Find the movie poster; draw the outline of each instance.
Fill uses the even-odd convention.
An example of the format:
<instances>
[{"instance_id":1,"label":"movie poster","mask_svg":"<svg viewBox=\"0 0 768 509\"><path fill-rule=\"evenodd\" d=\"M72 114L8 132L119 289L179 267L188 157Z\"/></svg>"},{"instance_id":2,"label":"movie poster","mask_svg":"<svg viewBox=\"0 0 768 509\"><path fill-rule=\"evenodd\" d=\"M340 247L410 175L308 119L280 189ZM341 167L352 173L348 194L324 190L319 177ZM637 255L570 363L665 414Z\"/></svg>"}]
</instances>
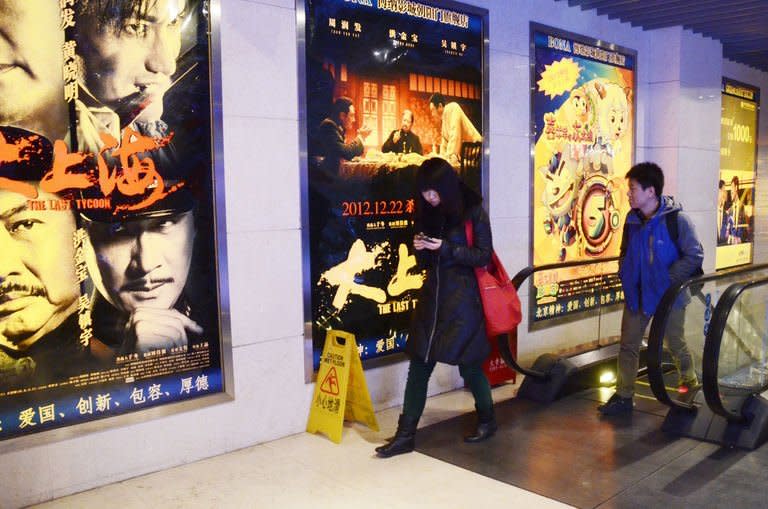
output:
<instances>
[{"instance_id":1,"label":"movie poster","mask_svg":"<svg viewBox=\"0 0 768 509\"><path fill-rule=\"evenodd\" d=\"M207 2L191 0L0 0L0 367L0 440L223 392L222 353L213 179L212 130Z\"/></svg>"},{"instance_id":2,"label":"movie poster","mask_svg":"<svg viewBox=\"0 0 768 509\"><path fill-rule=\"evenodd\" d=\"M715 269L722 269L752 262L754 228L754 197L759 106L759 89L724 77L722 83L721 145L720 154L720 177L718 185L718 193L716 231L717 238L716 259Z\"/></svg>"},{"instance_id":3,"label":"movie poster","mask_svg":"<svg viewBox=\"0 0 768 509\"><path fill-rule=\"evenodd\" d=\"M307 0L306 5L306 89L307 169L305 249L309 249L309 261L305 262L306 292L310 295L306 321L310 322L316 368L328 328L338 329L355 334L362 360L371 359L401 351L408 337L408 325L424 276L417 268L412 244L415 176L421 162L436 155L449 161L471 187L482 190L484 31L485 11L451 2L430 3L405 0Z\"/></svg>"},{"instance_id":4,"label":"movie poster","mask_svg":"<svg viewBox=\"0 0 768 509\"><path fill-rule=\"evenodd\" d=\"M538 272L534 274L530 323L624 301L620 283L616 277L617 262L599 262L604 259L618 256L624 219L629 209L625 176L634 159L635 85L636 52L532 23L532 122L534 135L532 217L532 263L537 266L584 260L594 260L596 264Z\"/></svg>"}]
</instances>

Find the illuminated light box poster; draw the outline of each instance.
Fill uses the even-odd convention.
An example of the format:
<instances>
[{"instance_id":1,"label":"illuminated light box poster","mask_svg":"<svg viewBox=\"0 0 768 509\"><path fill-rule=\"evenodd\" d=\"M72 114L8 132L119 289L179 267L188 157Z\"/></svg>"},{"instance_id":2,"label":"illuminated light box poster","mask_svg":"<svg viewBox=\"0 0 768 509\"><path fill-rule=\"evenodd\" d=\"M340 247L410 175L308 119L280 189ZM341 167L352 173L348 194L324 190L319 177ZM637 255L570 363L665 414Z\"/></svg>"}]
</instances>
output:
<instances>
[{"instance_id":1,"label":"illuminated light box poster","mask_svg":"<svg viewBox=\"0 0 768 509\"><path fill-rule=\"evenodd\" d=\"M408 337L408 326L424 278L416 266L412 243L415 175L422 161L439 154L450 162L468 184L480 192L482 180L484 53L487 11L451 2L424 2L396 0L312 0L306 2L305 95L307 150L304 224L306 320L310 325L316 369L328 328L354 333L362 360L378 358L401 351Z\"/></svg>"},{"instance_id":2,"label":"illuminated light box poster","mask_svg":"<svg viewBox=\"0 0 768 509\"><path fill-rule=\"evenodd\" d=\"M716 270L751 263L753 253L755 202L754 198L756 158L760 93L759 89L724 77L722 83L722 106L721 129L720 174L718 185L718 198L716 228L717 241L716 256Z\"/></svg>"},{"instance_id":3,"label":"illuminated light box poster","mask_svg":"<svg viewBox=\"0 0 768 509\"><path fill-rule=\"evenodd\" d=\"M0 440L220 393L224 390L214 195L214 172L207 2L188 0L124 1L37 0L0 0L0 235Z\"/></svg>"},{"instance_id":4,"label":"illuminated light box poster","mask_svg":"<svg viewBox=\"0 0 768 509\"><path fill-rule=\"evenodd\" d=\"M603 259L618 256L624 219L629 209L625 176L634 159L635 81L636 52L598 41L531 23L532 61L532 130L533 134L532 261L534 266L593 259L595 264L537 272L533 279L530 323L563 316L623 300L620 284L616 276L617 262L599 262Z\"/></svg>"}]
</instances>

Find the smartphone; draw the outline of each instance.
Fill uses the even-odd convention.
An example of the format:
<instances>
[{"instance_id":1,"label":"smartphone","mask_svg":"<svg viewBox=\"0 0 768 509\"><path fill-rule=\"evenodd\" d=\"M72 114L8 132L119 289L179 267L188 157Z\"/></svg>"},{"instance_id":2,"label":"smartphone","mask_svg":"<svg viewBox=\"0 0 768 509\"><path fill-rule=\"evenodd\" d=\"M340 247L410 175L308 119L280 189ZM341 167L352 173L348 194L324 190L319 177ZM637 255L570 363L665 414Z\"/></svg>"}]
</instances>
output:
<instances>
[{"instance_id":1,"label":"smartphone","mask_svg":"<svg viewBox=\"0 0 768 509\"><path fill-rule=\"evenodd\" d=\"M422 232L420 232L416 234L416 237L421 240L430 242L434 242L435 239L432 238L426 235Z\"/></svg>"}]
</instances>

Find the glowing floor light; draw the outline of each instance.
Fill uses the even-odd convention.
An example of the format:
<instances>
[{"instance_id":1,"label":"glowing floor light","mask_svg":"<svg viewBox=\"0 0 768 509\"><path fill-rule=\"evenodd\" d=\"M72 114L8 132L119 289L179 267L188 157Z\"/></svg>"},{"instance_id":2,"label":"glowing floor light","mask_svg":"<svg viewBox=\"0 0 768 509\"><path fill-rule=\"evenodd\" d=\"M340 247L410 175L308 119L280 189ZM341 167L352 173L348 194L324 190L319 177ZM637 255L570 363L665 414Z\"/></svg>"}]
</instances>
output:
<instances>
[{"instance_id":1,"label":"glowing floor light","mask_svg":"<svg viewBox=\"0 0 768 509\"><path fill-rule=\"evenodd\" d=\"M607 385L615 383L616 379L616 374L612 371L608 370L601 373L599 379L600 385Z\"/></svg>"}]
</instances>

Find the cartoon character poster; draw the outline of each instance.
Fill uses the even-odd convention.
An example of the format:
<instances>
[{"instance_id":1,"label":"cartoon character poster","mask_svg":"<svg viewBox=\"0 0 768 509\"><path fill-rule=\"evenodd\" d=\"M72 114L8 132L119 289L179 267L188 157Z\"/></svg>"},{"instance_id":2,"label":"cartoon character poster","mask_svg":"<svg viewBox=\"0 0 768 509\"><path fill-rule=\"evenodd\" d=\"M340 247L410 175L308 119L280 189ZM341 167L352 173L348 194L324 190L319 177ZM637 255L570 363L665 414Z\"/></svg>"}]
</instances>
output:
<instances>
[{"instance_id":1,"label":"cartoon character poster","mask_svg":"<svg viewBox=\"0 0 768 509\"><path fill-rule=\"evenodd\" d=\"M311 336L316 368L328 328L354 333L362 360L379 358L401 351L407 340L409 323L424 279L414 257L412 218L414 210L415 175L421 163L433 156L446 159L470 186L481 192L484 142L483 133L484 39L488 14L483 10L452 2L428 2L404 0L307 0L304 6L306 42L303 53L306 68L305 95L307 160L304 178L305 207L304 222L306 319Z\"/></svg>"},{"instance_id":2,"label":"cartoon character poster","mask_svg":"<svg viewBox=\"0 0 768 509\"><path fill-rule=\"evenodd\" d=\"M217 253L225 253L224 244L218 244L214 182L209 3L196 0L0 0L0 367L0 440L224 392L224 380L220 283Z\"/></svg>"},{"instance_id":3,"label":"cartoon character poster","mask_svg":"<svg viewBox=\"0 0 768 509\"><path fill-rule=\"evenodd\" d=\"M593 259L596 264L542 271L535 274L531 322L553 318L623 300L619 283L614 275L618 264L599 260L618 256L624 218L629 208L626 196L627 186L624 176L631 166L634 156L634 126L635 52L531 23L532 53L532 122L534 131L532 218L532 263L537 266Z\"/></svg>"},{"instance_id":4,"label":"cartoon character poster","mask_svg":"<svg viewBox=\"0 0 768 509\"><path fill-rule=\"evenodd\" d=\"M754 194L756 169L756 156L760 92L758 88L723 77L722 87L721 145L716 226L717 245L716 254L716 270L751 263L754 237Z\"/></svg>"}]
</instances>

